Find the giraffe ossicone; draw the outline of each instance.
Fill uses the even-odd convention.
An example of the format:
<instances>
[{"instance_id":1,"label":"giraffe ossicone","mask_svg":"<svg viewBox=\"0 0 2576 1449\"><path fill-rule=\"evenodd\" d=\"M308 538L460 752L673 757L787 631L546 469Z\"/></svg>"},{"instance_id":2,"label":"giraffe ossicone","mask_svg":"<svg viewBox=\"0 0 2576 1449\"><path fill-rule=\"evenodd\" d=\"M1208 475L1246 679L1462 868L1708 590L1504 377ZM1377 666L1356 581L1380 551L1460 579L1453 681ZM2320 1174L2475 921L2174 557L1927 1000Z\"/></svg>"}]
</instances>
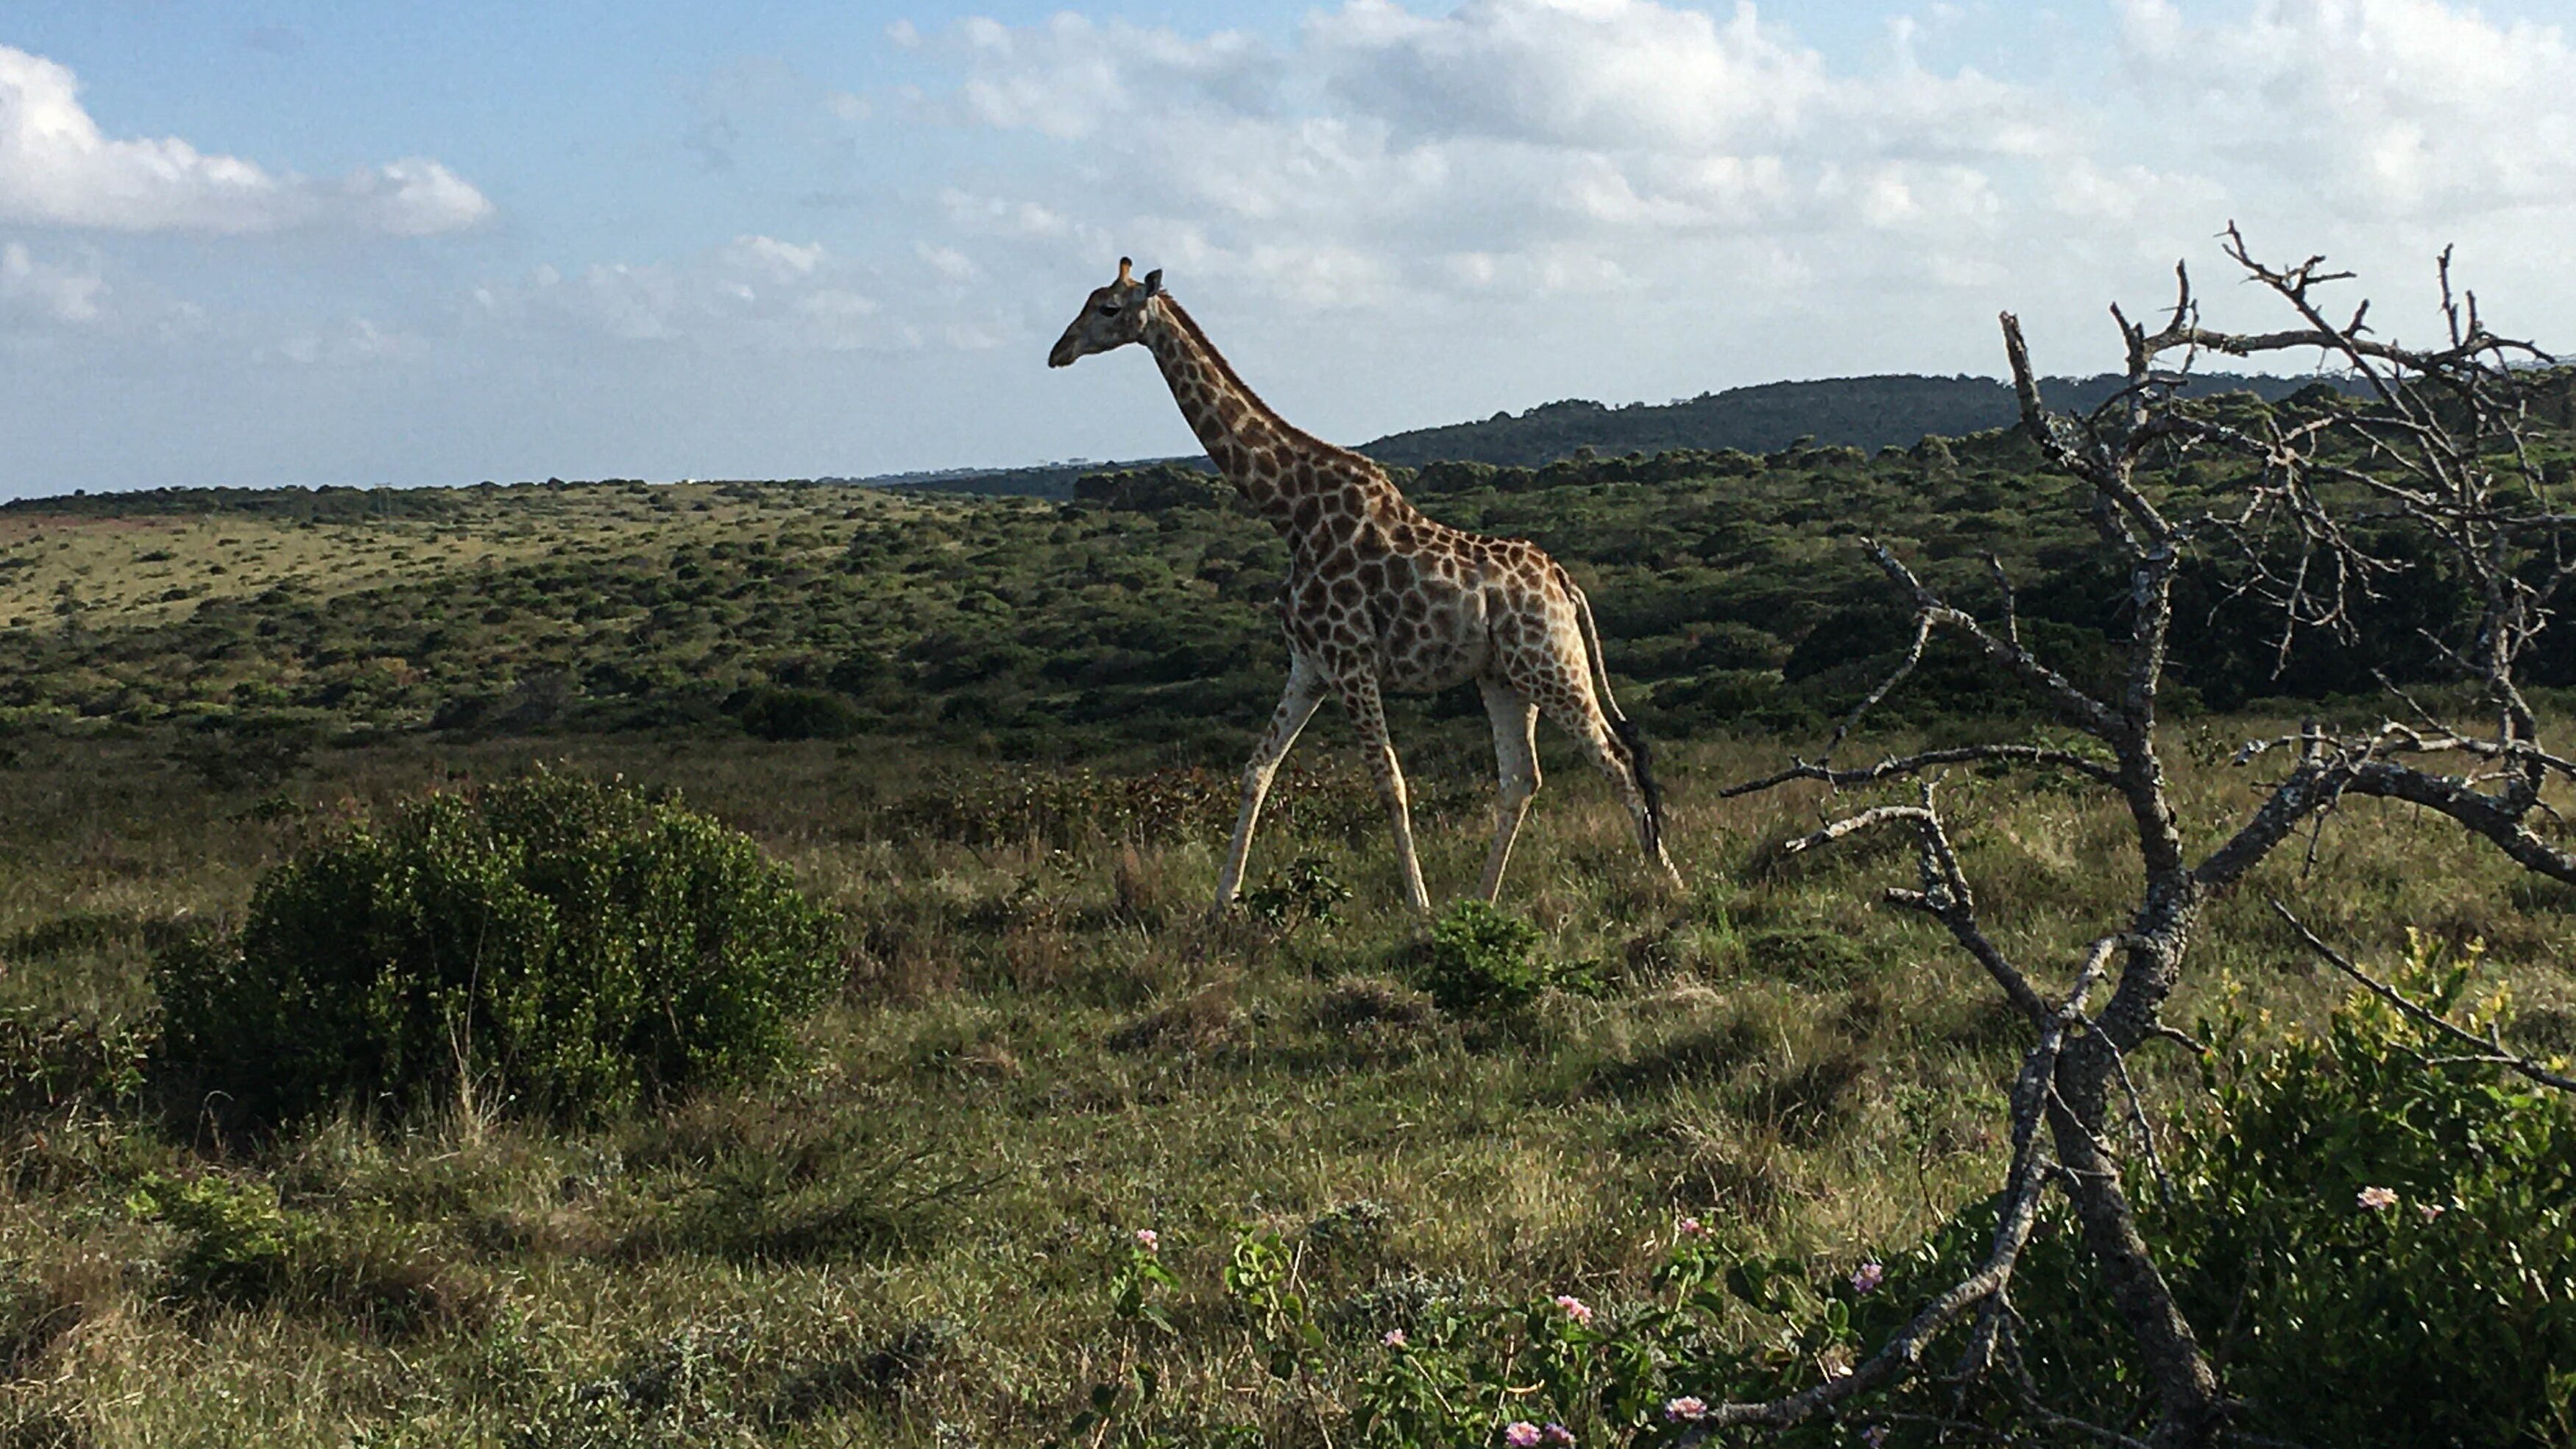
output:
<instances>
[{"instance_id":1,"label":"giraffe ossicone","mask_svg":"<svg viewBox=\"0 0 2576 1449\"><path fill-rule=\"evenodd\" d=\"M1533 733L1543 713L1590 755L1632 817L1641 849L1661 876L1678 888L1680 879L1663 847L1663 812L1643 733L1617 710L1588 601L1564 569L1529 541L1474 535L1433 521L1413 507L1372 459L1307 435L1283 420L1251 391L1162 284L1159 268L1139 280L1123 257L1115 280L1091 294L1049 354L1050 367L1136 343L1150 350L1188 423L1218 469L1287 542L1291 557L1279 604L1292 662L1284 694L1244 773L1242 803L1213 907L1221 913L1240 888L1257 820L1280 762L1328 693L1348 709L1390 820L1409 905L1420 914L1431 910L1413 843L1406 786L1383 716L1384 693L1436 691L1473 681L1481 691L1495 734L1499 787L1494 835L1479 887L1484 900L1494 900L1539 776Z\"/></svg>"}]
</instances>

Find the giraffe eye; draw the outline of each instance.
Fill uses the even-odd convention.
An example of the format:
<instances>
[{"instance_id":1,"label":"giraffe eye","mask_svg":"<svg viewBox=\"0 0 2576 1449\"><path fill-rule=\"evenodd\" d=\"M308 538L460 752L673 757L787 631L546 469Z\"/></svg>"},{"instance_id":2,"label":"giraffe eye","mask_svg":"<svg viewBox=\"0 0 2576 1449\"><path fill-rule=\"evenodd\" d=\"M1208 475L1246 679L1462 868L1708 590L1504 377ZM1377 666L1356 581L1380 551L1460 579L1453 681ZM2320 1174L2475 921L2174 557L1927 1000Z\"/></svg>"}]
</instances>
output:
<instances>
[{"instance_id":1,"label":"giraffe eye","mask_svg":"<svg viewBox=\"0 0 2576 1449\"><path fill-rule=\"evenodd\" d=\"M1122 304L1109 301L1103 301L1098 308L1103 315L1113 315L1121 310Z\"/></svg>"}]
</instances>

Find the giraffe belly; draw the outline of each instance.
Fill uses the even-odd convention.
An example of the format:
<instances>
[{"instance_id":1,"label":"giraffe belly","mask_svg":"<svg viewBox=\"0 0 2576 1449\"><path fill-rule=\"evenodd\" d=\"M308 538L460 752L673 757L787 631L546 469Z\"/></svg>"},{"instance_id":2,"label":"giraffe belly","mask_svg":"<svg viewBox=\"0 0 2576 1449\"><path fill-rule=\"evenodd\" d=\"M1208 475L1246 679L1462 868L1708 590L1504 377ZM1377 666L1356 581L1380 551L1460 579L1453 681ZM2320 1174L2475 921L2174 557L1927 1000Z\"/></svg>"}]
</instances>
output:
<instances>
[{"instance_id":1,"label":"giraffe belly","mask_svg":"<svg viewBox=\"0 0 2576 1449\"><path fill-rule=\"evenodd\" d=\"M1430 692L1452 687L1483 675L1491 661L1491 643L1480 590L1468 590L1435 601L1417 616L1403 611L1379 623L1378 636L1381 684L1386 689L1407 692Z\"/></svg>"}]
</instances>

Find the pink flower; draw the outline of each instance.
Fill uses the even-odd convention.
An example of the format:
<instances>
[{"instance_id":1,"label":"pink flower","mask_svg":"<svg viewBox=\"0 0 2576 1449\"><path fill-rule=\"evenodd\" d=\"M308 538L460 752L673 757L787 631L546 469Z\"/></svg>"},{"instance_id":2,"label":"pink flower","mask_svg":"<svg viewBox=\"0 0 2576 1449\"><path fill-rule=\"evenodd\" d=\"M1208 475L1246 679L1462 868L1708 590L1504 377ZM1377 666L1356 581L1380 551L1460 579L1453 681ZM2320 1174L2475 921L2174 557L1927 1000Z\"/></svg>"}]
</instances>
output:
<instances>
[{"instance_id":1,"label":"pink flower","mask_svg":"<svg viewBox=\"0 0 2576 1449\"><path fill-rule=\"evenodd\" d=\"M1694 1216L1685 1216L1679 1220L1677 1227L1678 1235L1685 1237L1704 1236L1708 1230L1701 1220Z\"/></svg>"},{"instance_id":2,"label":"pink flower","mask_svg":"<svg viewBox=\"0 0 2576 1449\"><path fill-rule=\"evenodd\" d=\"M1850 1285L1855 1293L1865 1295L1876 1290L1884 1282L1885 1272L1882 1264L1874 1259L1862 1263L1850 1276Z\"/></svg>"},{"instance_id":3,"label":"pink flower","mask_svg":"<svg viewBox=\"0 0 2576 1449\"><path fill-rule=\"evenodd\" d=\"M2398 1195L2394 1190L2383 1186L2366 1186L2357 1193L2357 1204L2366 1210L2377 1211L2394 1206L2399 1200Z\"/></svg>"},{"instance_id":4,"label":"pink flower","mask_svg":"<svg viewBox=\"0 0 2576 1449\"><path fill-rule=\"evenodd\" d=\"M1707 1404L1701 1397L1686 1395L1669 1399L1663 1407L1663 1413L1667 1420L1678 1422L1697 1421L1704 1418L1709 1410Z\"/></svg>"},{"instance_id":5,"label":"pink flower","mask_svg":"<svg viewBox=\"0 0 2576 1449\"><path fill-rule=\"evenodd\" d=\"M1535 1449L1541 1442L1541 1431L1538 1426L1527 1421L1515 1421L1504 1428L1504 1441L1515 1449Z\"/></svg>"},{"instance_id":6,"label":"pink flower","mask_svg":"<svg viewBox=\"0 0 2576 1449\"><path fill-rule=\"evenodd\" d=\"M1588 1326L1594 1318L1594 1310L1578 1298L1570 1295L1559 1295L1552 1301L1578 1325Z\"/></svg>"},{"instance_id":7,"label":"pink flower","mask_svg":"<svg viewBox=\"0 0 2576 1449\"><path fill-rule=\"evenodd\" d=\"M1405 1330L1399 1327L1386 1331L1381 1340L1383 1346L1390 1349L1400 1349L1408 1346L1408 1338Z\"/></svg>"},{"instance_id":8,"label":"pink flower","mask_svg":"<svg viewBox=\"0 0 2576 1449\"><path fill-rule=\"evenodd\" d=\"M1873 1425L1864 1431L1861 1437L1864 1443L1871 1449L1881 1449L1890 1435L1890 1429L1886 1424Z\"/></svg>"},{"instance_id":9,"label":"pink flower","mask_svg":"<svg viewBox=\"0 0 2576 1449\"><path fill-rule=\"evenodd\" d=\"M2446 1211L2445 1205L2427 1202L2416 1205L2416 1210L2422 1222L2429 1224L2433 1222Z\"/></svg>"},{"instance_id":10,"label":"pink flower","mask_svg":"<svg viewBox=\"0 0 2576 1449\"><path fill-rule=\"evenodd\" d=\"M1542 1441L1548 1445L1563 1449L1575 1443L1575 1435L1561 1423L1550 1422L1542 1429Z\"/></svg>"},{"instance_id":11,"label":"pink flower","mask_svg":"<svg viewBox=\"0 0 2576 1449\"><path fill-rule=\"evenodd\" d=\"M1148 1254L1159 1253L1159 1235L1155 1230L1148 1228L1135 1230L1133 1237L1138 1247Z\"/></svg>"}]
</instances>

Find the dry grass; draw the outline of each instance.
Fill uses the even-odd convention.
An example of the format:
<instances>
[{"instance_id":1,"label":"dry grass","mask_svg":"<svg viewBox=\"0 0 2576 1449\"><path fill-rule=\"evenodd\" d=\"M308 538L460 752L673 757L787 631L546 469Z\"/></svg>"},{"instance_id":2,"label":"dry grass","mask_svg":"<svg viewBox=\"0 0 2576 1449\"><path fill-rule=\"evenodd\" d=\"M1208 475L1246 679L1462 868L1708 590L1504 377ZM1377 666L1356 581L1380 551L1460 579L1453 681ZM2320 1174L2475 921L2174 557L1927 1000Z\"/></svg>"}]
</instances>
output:
<instances>
[{"instance_id":1,"label":"dry grass","mask_svg":"<svg viewBox=\"0 0 2576 1449\"><path fill-rule=\"evenodd\" d=\"M810 1063L791 1079L570 1136L504 1123L328 1124L270 1145L213 1140L193 1122L85 1100L0 1123L0 1444L1026 1443L1059 1426L1083 1387L1153 1353L1185 1436L1248 1424L1273 1443L1316 1443L1329 1412L1265 1380L1215 1283L1237 1224L1269 1224L1306 1247L1300 1282L1355 1349L1385 1305L1409 1294L1575 1292L1606 1305L1634 1296L1676 1213L1706 1215L1738 1242L1835 1264L1901 1244L1995 1181L1997 1102L2018 1035L1974 969L1919 923L1871 904L1911 869L1902 858L1856 852L1781 872L1754 868L1758 846L1832 806L1813 792L1723 803L1713 787L1777 760L1775 743L1706 741L1673 748L1674 847L1694 890L1670 900L1633 867L1625 823L1588 775L1555 770L1506 889L1559 959L1593 961L1610 988L1503 1025L1449 1019L1403 982L1416 948L1382 841L1263 842L1254 874L1311 850L1357 892L1341 919L1275 932L1197 923L1215 868L1210 840L977 848L885 834L890 807L929 775L916 762L849 747L568 742L320 751L281 811L211 791L151 738L24 738L0 789L14 835L0 865L0 1006L133 1018L150 949L178 924L238 911L257 870L311 827L439 777L500 771L535 753L669 787L759 835L853 923L849 992L809 1028ZM2393 949L2405 924L2486 941L2536 1033L2565 1029L2576 910L2433 821L2355 801L2325 831L2312 875L2291 852L2216 911L2176 1018L2187 1022L2232 977L2281 1021L2313 1017L2334 997L2261 909L2273 892L2366 957ZM1944 787L1997 938L2052 980L2117 917L2129 880L2108 802L1965 777ZM175 1234L124 1210L136 1182L214 1172L269 1188L347 1271L249 1306L174 1295ZM1182 1341L1150 1343L1110 1317L1101 1286L1130 1229L1153 1225L1186 1285ZM1424 829L1434 894L1464 890L1481 858L1483 823L1471 814ZM2250 800L2247 780L2221 766L2183 766L2178 798L2214 819ZM2168 1092L2183 1075L2169 1056L2148 1064Z\"/></svg>"}]
</instances>

